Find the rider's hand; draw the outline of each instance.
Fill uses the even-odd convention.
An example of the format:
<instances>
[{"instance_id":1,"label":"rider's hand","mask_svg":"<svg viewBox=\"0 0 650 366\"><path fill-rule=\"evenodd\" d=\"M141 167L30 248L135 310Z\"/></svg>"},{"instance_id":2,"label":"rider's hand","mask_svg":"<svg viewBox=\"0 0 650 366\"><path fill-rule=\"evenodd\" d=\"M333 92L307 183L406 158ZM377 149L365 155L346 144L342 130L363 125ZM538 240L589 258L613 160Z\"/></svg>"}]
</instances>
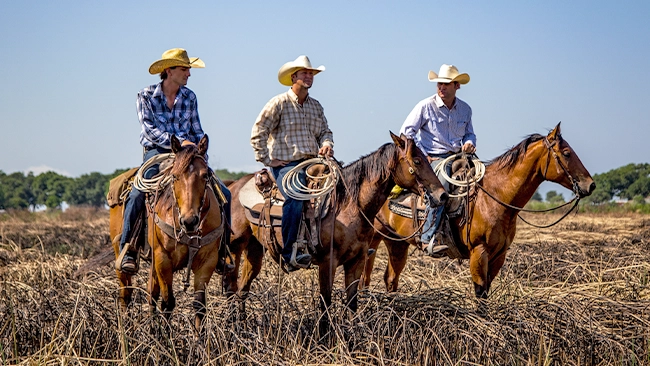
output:
<instances>
[{"instance_id":1,"label":"rider's hand","mask_svg":"<svg viewBox=\"0 0 650 366\"><path fill-rule=\"evenodd\" d=\"M319 150L319 155L327 157L331 157L334 155L334 151L332 147L328 145L323 145Z\"/></svg>"},{"instance_id":2,"label":"rider's hand","mask_svg":"<svg viewBox=\"0 0 650 366\"><path fill-rule=\"evenodd\" d=\"M270 167L279 167L287 165L290 162L288 161L280 160L276 159L272 159L270 163L269 164Z\"/></svg>"},{"instance_id":3,"label":"rider's hand","mask_svg":"<svg viewBox=\"0 0 650 366\"><path fill-rule=\"evenodd\" d=\"M469 154L473 154L476 150L475 146L471 143L470 142L466 142L462 147L462 152L468 153Z\"/></svg>"}]
</instances>

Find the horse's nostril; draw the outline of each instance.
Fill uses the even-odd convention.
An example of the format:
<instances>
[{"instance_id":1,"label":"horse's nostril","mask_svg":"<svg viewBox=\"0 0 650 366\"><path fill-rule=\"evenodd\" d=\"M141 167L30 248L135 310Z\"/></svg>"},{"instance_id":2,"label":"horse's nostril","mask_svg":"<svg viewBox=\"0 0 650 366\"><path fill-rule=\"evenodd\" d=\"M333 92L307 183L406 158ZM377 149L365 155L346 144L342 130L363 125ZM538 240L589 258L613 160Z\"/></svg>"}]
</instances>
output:
<instances>
[{"instance_id":1,"label":"horse's nostril","mask_svg":"<svg viewBox=\"0 0 650 366\"><path fill-rule=\"evenodd\" d=\"M593 181L589 187L589 193L592 193L596 188L596 183L594 182Z\"/></svg>"},{"instance_id":2,"label":"horse's nostril","mask_svg":"<svg viewBox=\"0 0 650 366\"><path fill-rule=\"evenodd\" d=\"M193 230L198 223L198 217L194 215L191 216L182 218L181 223L186 229L190 229L190 231L194 231Z\"/></svg>"}]
</instances>

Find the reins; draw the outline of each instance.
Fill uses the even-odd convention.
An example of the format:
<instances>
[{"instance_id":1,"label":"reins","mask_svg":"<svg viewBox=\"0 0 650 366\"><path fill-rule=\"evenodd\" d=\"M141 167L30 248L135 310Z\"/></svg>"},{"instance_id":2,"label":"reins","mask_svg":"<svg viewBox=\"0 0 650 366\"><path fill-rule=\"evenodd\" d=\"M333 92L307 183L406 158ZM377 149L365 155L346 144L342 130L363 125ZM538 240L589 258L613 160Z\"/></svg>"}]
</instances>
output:
<instances>
[{"instance_id":1,"label":"reins","mask_svg":"<svg viewBox=\"0 0 650 366\"><path fill-rule=\"evenodd\" d=\"M151 204L150 211L153 215L153 220L163 233L175 240L176 244L180 243L188 246L188 258L185 276L183 282L186 291L190 284L190 274L193 261L195 255L202 247L215 241L223 235L224 231L224 222L225 217L222 214L222 220L219 226L205 235L201 232L201 228L207 217L211 206L209 199L206 200L210 186L210 178L206 179L202 196L199 208L199 223L195 226L199 229L189 233L184 226L180 222L180 210L173 185L177 179L171 173L171 166L165 170L164 174L148 181L155 181L158 188L154 199ZM171 189L174 203L172 210L172 224L170 225L161 218L155 208L159 197L158 194L165 186ZM207 164L204 156L196 154L193 158L200 158ZM176 227L176 215L178 216L180 229Z\"/></svg>"},{"instance_id":2,"label":"reins","mask_svg":"<svg viewBox=\"0 0 650 366\"><path fill-rule=\"evenodd\" d=\"M568 170L559 158L553 148L557 142L557 139L550 143L547 137L544 137L543 142L548 151L549 156L552 155L557 163L572 182L572 187L574 195L573 199L561 205L552 208L540 210L532 210L514 206L506 203L500 200L490 193L478 182L476 184L481 190L498 203L508 208L523 212L539 213L553 211L557 210L572 203L574 203L573 207L563 214L559 219L552 223L547 225L538 225L531 223L525 219L518 212L518 217L527 224L537 228L547 228L556 225L572 212L577 206L580 199L578 193L578 183L569 172ZM546 177L550 164L550 159L547 159L544 175L544 179L547 180Z\"/></svg>"}]
</instances>

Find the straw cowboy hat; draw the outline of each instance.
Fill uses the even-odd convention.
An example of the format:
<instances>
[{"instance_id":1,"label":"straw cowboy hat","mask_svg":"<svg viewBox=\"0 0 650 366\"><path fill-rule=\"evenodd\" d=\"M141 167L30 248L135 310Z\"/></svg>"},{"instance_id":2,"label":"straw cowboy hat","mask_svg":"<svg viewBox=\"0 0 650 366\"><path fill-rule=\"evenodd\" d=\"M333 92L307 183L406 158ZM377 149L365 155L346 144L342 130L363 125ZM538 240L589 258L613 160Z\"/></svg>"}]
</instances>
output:
<instances>
[{"instance_id":1,"label":"straw cowboy hat","mask_svg":"<svg viewBox=\"0 0 650 366\"><path fill-rule=\"evenodd\" d=\"M205 66L204 62L198 58L195 57L191 58L188 57L186 50L179 48L175 48L165 51L162 55L162 59L159 60L152 63L149 69L150 74L159 74L167 68L179 66L183 67L198 68L204 68Z\"/></svg>"},{"instance_id":2,"label":"straw cowboy hat","mask_svg":"<svg viewBox=\"0 0 650 366\"><path fill-rule=\"evenodd\" d=\"M313 68L308 57L303 55L296 58L296 60L285 63L280 69L278 73L278 79L281 84L287 86L292 86L291 75L296 72L302 69L306 69L314 71L314 75L320 72L325 70L325 67L322 65L317 68Z\"/></svg>"},{"instance_id":3,"label":"straw cowboy hat","mask_svg":"<svg viewBox=\"0 0 650 366\"><path fill-rule=\"evenodd\" d=\"M434 82L445 83L458 82L461 84L467 84L470 80L470 76L466 73L460 74L456 66L452 65L443 64L440 69L439 75L432 71L429 71L428 77L429 81Z\"/></svg>"}]
</instances>

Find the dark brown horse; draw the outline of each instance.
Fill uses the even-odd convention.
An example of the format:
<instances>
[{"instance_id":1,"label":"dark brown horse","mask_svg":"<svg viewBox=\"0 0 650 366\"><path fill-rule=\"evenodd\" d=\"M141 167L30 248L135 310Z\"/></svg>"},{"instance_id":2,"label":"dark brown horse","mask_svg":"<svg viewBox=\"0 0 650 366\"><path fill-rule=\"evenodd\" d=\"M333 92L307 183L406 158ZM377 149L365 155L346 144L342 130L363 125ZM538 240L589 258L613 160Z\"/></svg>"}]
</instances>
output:
<instances>
[{"instance_id":1,"label":"dark brown horse","mask_svg":"<svg viewBox=\"0 0 650 366\"><path fill-rule=\"evenodd\" d=\"M193 284L194 292L195 326L199 329L205 313L206 298L205 291L219 259L218 252L224 230L224 219L220 202L216 196L211 183L211 175L205 157L208 147L208 139L205 135L197 146L193 145L182 146L177 138L173 135L171 147L175 156L171 169L166 173L170 179L170 183L158 192L152 194L147 203L148 212L148 240L152 250L152 262L148 286L150 308L153 314L156 310L158 298L162 295L161 310L168 319L175 306L175 298L172 287L173 272L187 267L191 268L194 276ZM122 207L120 205L110 209L110 230L116 258L119 254L119 239L122 229ZM125 307L131 301L132 291L132 279L130 274L117 271L117 276L120 283L120 299ZM186 273L187 288L190 274Z\"/></svg>"},{"instance_id":2,"label":"dark brown horse","mask_svg":"<svg viewBox=\"0 0 650 366\"><path fill-rule=\"evenodd\" d=\"M320 235L323 248L314 256L313 263L319 266L319 279L322 311L331 304L331 296L335 270L340 265L344 266L347 301L349 308L356 311L358 281L361 276L367 257L369 240L372 236L372 220L395 184L416 190L427 190L436 201L445 202L448 196L427 162L426 156L419 150L412 140L404 136L398 137L391 133L393 143L384 144L376 151L350 164L342 169L342 176L336 187L336 209L329 212L322 222ZM270 245L259 235L257 226L251 224L246 217L244 208L239 202L240 189L254 176L249 174L229 186L235 203L232 207L233 234L231 244L231 251L235 257L236 270L232 274L224 276L227 295L238 294L242 300L247 297L252 282L261 270L265 245ZM241 276L237 282L237 276L241 259L243 263ZM278 227L275 234L281 243L281 234ZM273 258L276 262L281 263L278 256ZM280 249L268 251L279 253Z\"/></svg>"},{"instance_id":3,"label":"dark brown horse","mask_svg":"<svg viewBox=\"0 0 650 366\"><path fill-rule=\"evenodd\" d=\"M504 263L507 251L515 236L517 219L520 210L530 199L543 181L555 182L571 190L580 197L590 195L595 188L595 183L575 152L560 133L560 123L546 136L535 134L529 136L520 143L487 165L483 179L478 184L483 188L475 190L476 197L470 203L467 223L461 223L462 217L455 218L450 222L456 242L460 244L461 258L470 259L470 269L476 297L486 298L492 282ZM387 291L397 291L399 277L405 265L409 243L415 245L415 239L411 238L406 241L387 239L375 234L370 247L376 249L383 239L389 254L389 263L384 276ZM411 237L414 231L412 219L402 217L390 211L386 202L376 217L375 228L386 235L393 237L397 234L405 238ZM369 286L374 258L372 254L364 272L363 286Z\"/></svg>"}]
</instances>

